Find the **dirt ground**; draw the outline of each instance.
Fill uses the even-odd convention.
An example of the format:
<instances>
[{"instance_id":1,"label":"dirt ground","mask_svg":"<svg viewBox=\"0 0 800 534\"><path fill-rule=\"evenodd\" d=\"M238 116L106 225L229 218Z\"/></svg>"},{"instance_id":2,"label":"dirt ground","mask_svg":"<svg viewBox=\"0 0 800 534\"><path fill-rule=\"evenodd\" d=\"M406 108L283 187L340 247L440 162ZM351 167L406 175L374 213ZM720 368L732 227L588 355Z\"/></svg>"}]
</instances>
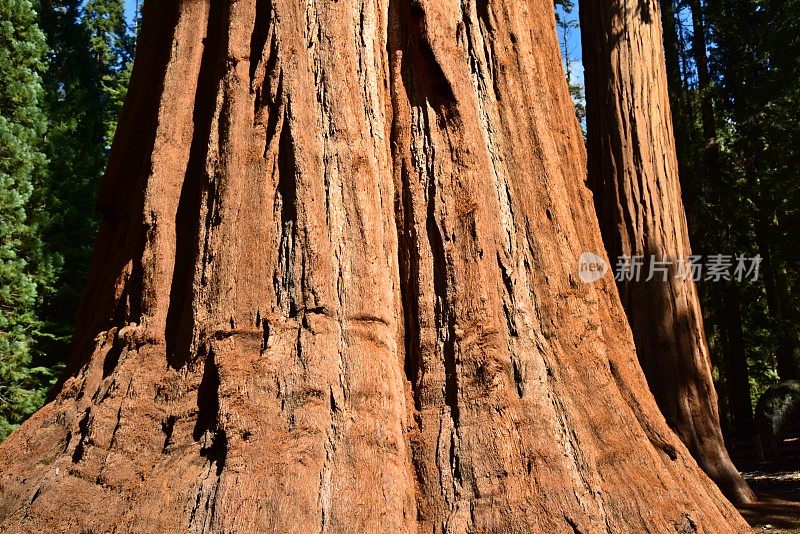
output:
<instances>
[{"instance_id":1,"label":"dirt ground","mask_svg":"<svg viewBox=\"0 0 800 534\"><path fill-rule=\"evenodd\" d=\"M740 507L740 511L753 528L753 532L782 534L787 533L800 533L800 456L765 462L751 462L738 466L759 498L759 503L745 507Z\"/></svg>"}]
</instances>

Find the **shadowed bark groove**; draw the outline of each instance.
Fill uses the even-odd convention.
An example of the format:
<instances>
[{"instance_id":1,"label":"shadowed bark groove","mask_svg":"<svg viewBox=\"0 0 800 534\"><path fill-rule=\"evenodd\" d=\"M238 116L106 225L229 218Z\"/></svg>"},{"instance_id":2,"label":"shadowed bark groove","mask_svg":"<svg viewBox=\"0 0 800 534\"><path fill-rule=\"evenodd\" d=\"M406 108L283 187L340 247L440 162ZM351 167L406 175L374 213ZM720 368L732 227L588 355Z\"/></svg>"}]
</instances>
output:
<instances>
[{"instance_id":1,"label":"shadowed bark groove","mask_svg":"<svg viewBox=\"0 0 800 534\"><path fill-rule=\"evenodd\" d=\"M722 435L710 359L697 290L693 278L679 279L677 263L692 256L681 195L668 91L658 2L643 2L636 0L616 0L609 2L583 2L581 9L586 71L589 157L589 183L595 195L595 203L607 252L611 258L642 256L647 260L640 280L618 282L621 298L631 324L639 358L650 387L666 419L704 470L733 501L751 503L755 497L729 458ZM657 271L651 281L648 267L652 258L673 262L666 277Z\"/></svg>"},{"instance_id":2,"label":"shadowed bark groove","mask_svg":"<svg viewBox=\"0 0 800 534\"><path fill-rule=\"evenodd\" d=\"M222 74L228 24L225 9L225 2L216 2L211 5L202 59L198 76L193 121L194 132L185 176L179 197L175 219L175 260L172 272L169 307L166 318L165 335L167 354L172 367L178 369L185 365L190 357L192 327L190 309L195 266L198 254L197 246L200 233L200 202L202 191L210 181L206 164L213 121L214 102Z\"/></svg>"},{"instance_id":3,"label":"shadowed bark groove","mask_svg":"<svg viewBox=\"0 0 800 534\"><path fill-rule=\"evenodd\" d=\"M110 305L102 309L103 322L80 318L90 349L76 348L77 369L56 398L0 447L0 530L254 532L682 532L688 522L705 532L739 532L745 525L667 427L646 387L616 291L610 281L587 287L575 281L580 252L603 249L587 189L582 139L561 70L552 1L499 2L495 0L179 1L148 4L143 31L154 43L170 42L166 68L143 74L149 51L137 58L133 93L163 83L158 110L122 121L121 133L155 122L156 133L141 204L133 194L122 205L132 215L104 225L94 279L117 280L91 286L87 299L119 305L131 270L101 258L141 246L138 228L150 224L141 259L140 317L112 315ZM127 187L129 173L151 154L129 153L119 142L114 145L106 188ZM172 28L158 22L173 4L180 11ZM218 71L209 77L205 57L218 57ZM674 448L674 460L664 461L664 447Z\"/></svg>"}]
</instances>

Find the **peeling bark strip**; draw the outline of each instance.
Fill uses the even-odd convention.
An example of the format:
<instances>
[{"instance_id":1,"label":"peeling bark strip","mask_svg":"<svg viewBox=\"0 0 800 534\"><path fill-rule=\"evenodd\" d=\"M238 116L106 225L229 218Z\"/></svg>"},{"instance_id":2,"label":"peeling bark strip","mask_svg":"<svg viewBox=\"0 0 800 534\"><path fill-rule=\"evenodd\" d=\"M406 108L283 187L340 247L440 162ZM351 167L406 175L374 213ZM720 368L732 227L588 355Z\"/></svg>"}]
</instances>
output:
<instances>
[{"instance_id":1,"label":"peeling bark strip","mask_svg":"<svg viewBox=\"0 0 800 534\"><path fill-rule=\"evenodd\" d=\"M589 184L592 189L606 249L611 258L642 255L676 261L691 255L684 209L682 203L671 115L658 2L634 0L588 1L580 3L586 67ZM671 271L668 282L657 276L652 282L620 281L619 289L632 329L639 358L651 389L666 420L705 471L734 502L749 503L756 498L730 460L721 431L708 348L696 286L692 279L678 280Z\"/></svg>"},{"instance_id":2,"label":"peeling bark strip","mask_svg":"<svg viewBox=\"0 0 800 534\"><path fill-rule=\"evenodd\" d=\"M641 373L616 291L609 281L586 287L575 282L577 259L584 250L603 250L589 195L583 185L584 153L560 63L551 1L447 0L177 0L146 3L140 52L104 189L106 217L79 329L73 370L58 397L0 446L0 531L270 532L601 532L744 531L745 523L698 468L662 419Z\"/></svg>"}]
</instances>

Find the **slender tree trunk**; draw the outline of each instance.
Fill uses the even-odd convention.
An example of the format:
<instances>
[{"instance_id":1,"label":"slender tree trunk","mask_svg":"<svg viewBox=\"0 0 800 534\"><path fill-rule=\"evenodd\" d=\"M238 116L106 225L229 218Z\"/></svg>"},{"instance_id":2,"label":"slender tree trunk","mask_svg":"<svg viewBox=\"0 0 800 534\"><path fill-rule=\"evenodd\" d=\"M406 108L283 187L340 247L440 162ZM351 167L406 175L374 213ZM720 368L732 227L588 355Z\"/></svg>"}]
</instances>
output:
<instances>
[{"instance_id":1,"label":"slender tree trunk","mask_svg":"<svg viewBox=\"0 0 800 534\"><path fill-rule=\"evenodd\" d=\"M586 286L576 281L580 252L603 249L584 176L583 144L561 68L552 1L341 0L334 2L272 0L146 2L139 54L101 199L104 221L94 272L79 324L73 371L58 397L0 447L0 530L255 532L574 532L673 531L742 532L747 526L670 431L648 391L612 281Z\"/></svg>"},{"instance_id":2,"label":"slender tree trunk","mask_svg":"<svg viewBox=\"0 0 800 534\"><path fill-rule=\"evenodd\" d=\"M800 360L798 356L799 344L796 315L790 304L792 291L784 263L775 260L769 241L769 235L774 230L768 222L761 209L755 223L755 235L759 253L762 259L760 275L764 283L767 299L768 311L773 323L774 332L777 339L776 350L776 369L781 380L793 380L800 379Z\"/></svg>"},{"instance_id":3,"label":"slender tree trunk","mask_svg":"<svg viewBox=\"0 0 800 534\"><path fill-rule=\"evenodd\" d=\"M664 36L665 65L671 101L679 103L677 106L673 103L672 110L674 116L678 110L683 113L685 104L686 96L683 86L683 82L680 61L681 49L676 20L675 5L675 0L659 0L661 8L661 17Z\"/></svg>"},{"instance_id":4,"label":"slender tree trunk","mask_svg":"<svg viewBox=\"0 0 800 534\"><path fill-rule=\"evenodd\" d=\"M705 471L733 501L745 503L755 498L731 461L724 445L712 376L710 359L696 287L692 278L678 279L675 263L691 255L680 188L667 85L659 9L656 2L644 3L632 0L617 0L609 2L583 2L580 7L584 41L588 113L589 179L609 257L638 256L665 258L673 263L667 276L657 275L650 281L619 281L619 291L632 328L638 355L651 389L665 417Z\"/></svg>"},{"instance_id":5,"label":"slender tree trunk","mask_svg":"<svg viewBox=\"0 0 800 534\"><path fill-rule=\"evenodd\" d=\"M725 332L727 340L727 346L724 352L725 373L728 389L731 413L734 425L734 435L739 438L746 439L753 436L754 422L749 373L741 312L741 298L738 286L730 281L721 289L722 295L722 302L725 309Z\"/></svg>"},{"instance_id":6,"label":"slender tree trunk","mask_svg":"<svg viewBox=\"0 0 800 534\"><path fill-rule=\"evenodd\" d=\"M797 325L800 321L800 313L791 303L793 289L790 284L789 275L785 263L782 263L776 274L776 279L781 308L781 319L776 359L777 363L777 371L781 380L800 380L800 329Z\"/></svg>"},{"instance_id":7,"label":"slender tree trunk","mask_svg":"<svg viewBox=\"0 0 800 534\"><path fill-rule=\"evenodd\" d=\"M681 64L684 44L679 33L676 9L676 0L660 0L662 25L664 34L665 62L670 103L674 128L679 175L688 220L693 221L705 213L703 180L698 179L697 168L694 164L697 149L696 128L694 122L694 107L683 78ZM690 225L690 242L697 243L698 225ZM702 287L700 287L701 295L702 301Z\"/></svg>"},{"instance_id":8,"label":"slender tree trunk","mask_svg":"<svg viewBox=\"0 0 800 534\"><path fill-rule=\"evenodd\" d=\"M707 52L706 30L702 12L700 0L690 0L692 19L693 38L692 43L692 55L694 59L698 77L698 87L700 95L700 102L701 122L704 141L706 171L707 171L710 183L714 186L718 198L723 195L721 184L719 153L719 147L717 137L717 128L711 84L711 77L708 65Z\"/></svg>"},{"instance_id":9,"label":"slender tree trunk","mask_svg":"<svg viewBox=\"0 0 800 534\"><path fill-rule=\"evenodd\" d=\"M800 347L796 318L797 314L791 304L792 289L787 274L785 264L773 255L770 236L777 233L769 215L769 203L764 200L758 181L755 177L754 165L747 164L746 172L750 186L756 194L755 202L756 206L755 237L759 253L762 259L760 276L764 284L768 310L776 339L776 368L780 380L800 380L800 358L798 354Z\"/></svg>"}]
</instances>

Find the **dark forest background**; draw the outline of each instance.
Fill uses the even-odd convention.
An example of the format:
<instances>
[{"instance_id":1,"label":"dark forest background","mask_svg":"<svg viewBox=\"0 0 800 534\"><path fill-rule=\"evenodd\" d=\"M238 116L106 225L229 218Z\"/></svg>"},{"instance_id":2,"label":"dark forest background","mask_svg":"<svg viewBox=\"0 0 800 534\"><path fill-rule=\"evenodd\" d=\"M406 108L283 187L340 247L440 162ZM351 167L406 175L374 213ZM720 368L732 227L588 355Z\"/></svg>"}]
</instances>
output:
<instances>
[{"instance_id":1,"label":"dark forest background","mask_svg":"<svg viewBox=\"0 0 800 534\"><path fill-rule=\"evenodd\" d=\"M782 381L800 379L800 311L798 217L800 202L798 111L800 104L800 0L661 0L668 75L683 194L695 254L762 257L760 280L700 283L724 427L729 437L746 438L758 432L753 415L758 398L770 387ZM124 0L0 0L0 440L42 405L66 364L77 307L87 278L98 224L95 199L128 85L135 49L138 17L127 14ZM577 6L570 0L557 0L557 23L568 79L580 121L584 115Z\"/></svg>"}]
</instances>

